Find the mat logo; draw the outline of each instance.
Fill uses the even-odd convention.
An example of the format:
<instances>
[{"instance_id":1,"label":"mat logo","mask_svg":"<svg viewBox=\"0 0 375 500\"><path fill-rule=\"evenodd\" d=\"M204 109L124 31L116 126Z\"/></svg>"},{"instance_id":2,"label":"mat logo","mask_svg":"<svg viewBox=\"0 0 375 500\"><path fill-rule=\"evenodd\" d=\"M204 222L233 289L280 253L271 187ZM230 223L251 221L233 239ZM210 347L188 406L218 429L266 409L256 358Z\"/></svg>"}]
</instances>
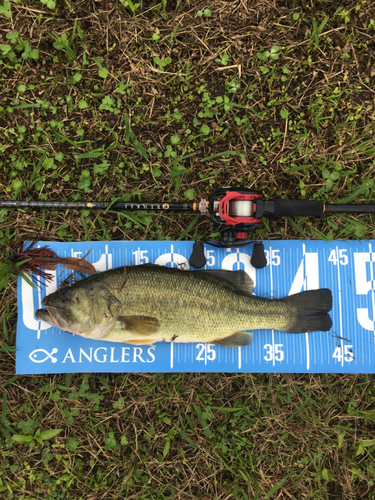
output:
<instances>
[{"instance_id":1,"label":"mat logo","mask_svg":"<svg viewBox=\"0 0 375 500\"><path fill-rule=\"evenodd\" d=\"M50 353L44 349L36 349L32 352L29 355L30 360L35 363L42 363L50 359L52 363L57 363L57 358L52 354L56 354L59 350L57 348L53 348Z\"/></svg>"},{"instance_id":2,"label":"mat logo","mask_svg":"<svg viewBox=\"0 0 375 500\"><path fill-rule=\"evenodd\" d=\"M371 246L370 248L370 252L362 253L354 253L355 283L357 295L367 295L370 291L372 297L373 315L375 311L375 253L371 251ZM357 319L361 326L366 330L375 331L375 318L371 319L368 308L357 308Z\"/></svg>"},{"instance_id":3,"label":"mat logo","mask_svg":"<svg viewBox=\"0 0 375 500\"><path fill-rule=\"evenodd\" d=\"M155 360L155 347L151 346L147 348L137 347L105 347L101 346L96 348L91 347L85 350L82 347L78 349L70 348L68 349L63 357L62 363L70 363L74 364L81 363L132 363L153 363Z\"/></svg>"},{"instance_id":4,"label":"mat logo","mask_svg":"<svg viewBox=\"0 0 375 500\"><path fill-rule=\"evenodd\" d=\"M135 347L99 347L95 348L91 347L85 349L81 348L69 348L61 354L61 363L65 364L69 363L73 364L92 363L153 363L155 360L155 347L152 346L147 348ZM40 364L50 360L53 364L57 363L58 359L55 355L59 351L55 346L51 351L40 348L36 349L29 354L29 359L34 363Z\"/></svg>"}]
</instances>

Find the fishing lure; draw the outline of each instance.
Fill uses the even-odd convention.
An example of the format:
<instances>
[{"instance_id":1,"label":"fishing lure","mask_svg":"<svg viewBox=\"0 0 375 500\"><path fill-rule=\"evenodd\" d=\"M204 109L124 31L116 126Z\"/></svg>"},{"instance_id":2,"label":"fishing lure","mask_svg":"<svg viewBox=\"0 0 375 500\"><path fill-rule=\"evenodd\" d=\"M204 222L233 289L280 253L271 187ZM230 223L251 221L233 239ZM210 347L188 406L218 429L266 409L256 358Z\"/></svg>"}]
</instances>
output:
<instances>
[{"instance_id":1,"label":"fishing lure","mask_svg":"<svg viewBox=\"0 0 375 500\"><path fill-rule=\"evenodd\" d=\"M57 265L62 265L71 270L87 274L92 274L96 273L95 267L89 262L85 260L86 254L83 258L71 257L60 257L47 245L36 248L36 244L38 243L38 239L34 239L32 242L16 254L9 258L16 270L16 274L26 274L33 277L40 285L42 279L47 282L51 282L53 278L53 274L46 272L49 270L55 270Z\"/></svg>"}]
</instances>

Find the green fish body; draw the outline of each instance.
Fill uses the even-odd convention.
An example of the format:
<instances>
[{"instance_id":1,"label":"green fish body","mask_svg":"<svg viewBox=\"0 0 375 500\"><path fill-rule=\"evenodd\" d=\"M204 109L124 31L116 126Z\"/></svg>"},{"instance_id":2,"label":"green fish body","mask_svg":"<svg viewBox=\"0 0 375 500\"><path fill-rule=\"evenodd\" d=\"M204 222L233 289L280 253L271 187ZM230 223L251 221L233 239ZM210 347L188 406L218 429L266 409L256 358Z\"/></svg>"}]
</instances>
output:
<instances>
[{"instance_id":1,"label":"green fish body","mask_svg":"<svg viewBox=\"0 0 375 500\"><path fill-rule=\"evenodd\" d=\"M174 342L204 342L233 347L247 345L252 342L252 334L246 330L274 329L292 333L311 331L328 331L333 324L328 313L332 306L331 290L325 289L307 291L280 300L259 298L252 294L253 282L244 271L186 271L153 265L118 268L91 276L75 283L71 286L62 288L47 296L43 301L44 309L36 310L36 317L66 331L93 339L138 344L148 344L159 341Z\"/></svg>"}]
</instances>

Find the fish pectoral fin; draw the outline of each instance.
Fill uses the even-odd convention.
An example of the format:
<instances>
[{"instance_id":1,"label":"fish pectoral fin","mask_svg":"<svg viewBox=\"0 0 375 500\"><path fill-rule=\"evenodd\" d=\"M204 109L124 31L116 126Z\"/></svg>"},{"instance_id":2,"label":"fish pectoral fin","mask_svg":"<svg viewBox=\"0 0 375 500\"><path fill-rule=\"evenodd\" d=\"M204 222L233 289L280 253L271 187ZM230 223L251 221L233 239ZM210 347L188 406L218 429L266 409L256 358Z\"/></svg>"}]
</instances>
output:
<instances>
[{"instance_id":1,"label":"fish pectoral fin","mask_svg":"<svg viewBox=\"0 0 375 500\"><path fill-rule=\"evenodd\" d=\"M209 343L221 346L230 347L237 347L250 345L253 341L253 335L251 332L241 331L233 334L225 338L215 340Z\"/></svg>"},{"instance_id":2,"label":"fish pectoral fin","mask_svg":"<svg viewBox=\"0 0 375 500\"><path fill-rule=\"evenodd\" d=\"M160 328L160 323L158 319L154 317L144 316L120 316L116 319L122 323L123 323L122 329L134 334L146 335L158 332Z\"/></svg>"},{"instance_id":3,"label":"fish pectoral fin","mask_svg":"<svg viewBox=\"0 0 375 500\"><path fill-rule=\"evenodd\" d=\"M154 347L155 347L155 343L154 345L155 339L148 339L146 340L134 340L124 341L124 343L134 345L148 345Z\"/></svg>"}]
</instances>

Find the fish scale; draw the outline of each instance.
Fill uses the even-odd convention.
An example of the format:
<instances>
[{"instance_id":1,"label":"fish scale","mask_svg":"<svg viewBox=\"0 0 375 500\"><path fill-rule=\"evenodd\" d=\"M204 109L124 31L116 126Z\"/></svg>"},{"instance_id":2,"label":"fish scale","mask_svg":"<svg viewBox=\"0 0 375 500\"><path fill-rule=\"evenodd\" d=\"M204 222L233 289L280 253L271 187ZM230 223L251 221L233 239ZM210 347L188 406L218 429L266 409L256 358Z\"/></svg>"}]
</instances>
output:
<instances>
[{"instance_id":1,"label":"fish scale","mask_svg":"<svg viewBox=\"0 0 375 500\"><path fill-rule=\"evenodd\" d=\"M332 306L331 292L326 289L304 292L280 300L259 298L251 294L253 283L245 271L186 271L154 265L141 265L110 270L84 279L67 288L56 291L43 300L44 309L39 309L36 313L37 317L67 331L87 337L111 341L141 344L160 341L189 342L204 342L230 346L249 345L253 335L244 331L262 329L275 329L293 333L316 330L327 331L332 325L328 312Z\"/></svg>"}]
</instances>

